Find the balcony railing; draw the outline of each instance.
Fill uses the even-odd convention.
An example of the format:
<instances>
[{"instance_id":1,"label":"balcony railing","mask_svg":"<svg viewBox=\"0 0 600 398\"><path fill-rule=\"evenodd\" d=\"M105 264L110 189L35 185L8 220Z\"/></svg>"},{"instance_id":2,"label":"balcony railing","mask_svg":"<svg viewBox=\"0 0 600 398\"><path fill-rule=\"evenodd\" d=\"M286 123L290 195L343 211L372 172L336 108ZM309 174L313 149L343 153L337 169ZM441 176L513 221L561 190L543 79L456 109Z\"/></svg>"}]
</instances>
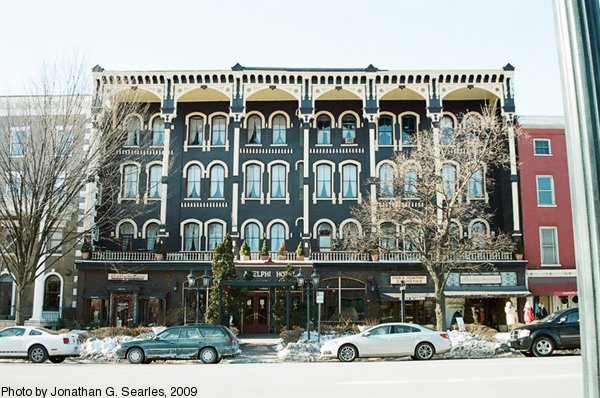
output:
<instances>
[{"instance_id":1,"label":"balcony railing","mask_svg":"<svg viewBox=\"0 0 600 398\"><path fill-rule=\"evenodd\" d=\"M42 319L47 322L57 322L60 318L60 310L52 311L51 311L46 310L42 311Z\"/></svg>"},{"instance_id":2,"label":"balcony railing","mask_svg":"<svg viewBox=\"0 0 600 398\"><path fill-rule=\"evenodd\" d=\"M318 262L357 262L374 261L369 253L349 251L325 251L323 252L312 252L309 257L305 257L303 261ZM140 251L136 252L97 251L92 253L91 260L98 261L157 261L153 252ZM462 261L507 261L514 260L513 253L487 250L465 252ZM211 262L213 251L198 251L196 252L173 252L167 253L162 261L175 262ZM419 256L418 252L398 251L385 251L380 254L376 261L381 262L419 262ZM268 252L271 260L277 262L293 262L298 261L296 252L287 252L281 256L278 252ZM260 252L251 252L249 261L264 261ZM454 256L450 260L458 260Z\"/></svg>"}]
</instances>

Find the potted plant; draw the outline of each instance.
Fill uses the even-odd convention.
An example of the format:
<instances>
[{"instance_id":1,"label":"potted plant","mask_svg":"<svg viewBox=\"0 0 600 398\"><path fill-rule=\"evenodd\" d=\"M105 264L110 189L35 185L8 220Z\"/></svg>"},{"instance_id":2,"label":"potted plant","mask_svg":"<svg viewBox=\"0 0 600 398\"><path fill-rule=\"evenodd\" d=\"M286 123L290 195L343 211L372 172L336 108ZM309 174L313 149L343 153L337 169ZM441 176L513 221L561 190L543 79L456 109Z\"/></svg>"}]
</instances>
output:
<instances>
[{"instance_id":1,"label":"potted plant","mask_svg":"<svg viewBox=\"0 0 600 398\"><path fill-rule=\"evenodd\" d=\"M521 239L518 239L516 243L515 251L515 255L517 260L522 260L524 256L524 250L523 246L522 241Z\"/></svg>"},{"instance_id":2,"label":"potted plant","mask_svg":"<svg viewBox=\"0 0 600 398\"><path fill-rule=\"evenodd\" d=\"M260 253L261 257L261 260L265 261L269 259L269 252L267 246L266 240L263 240L263 242Z\"/></svg>"},{"instance_id":3,"label":"potted plant","mask_svg":"<svg viewBox=\"0 0 600 398\"><path fill-rule=\"evenodd\" d=\"M282 243L279 248L278 252L278 256L279 260L286 260L286 249L284 244Z\"/></svg>"},{"instance_id":4,"label":"potted plant","mask_svg":"<svg viewBox=\"0 0 600 398\"><path fill-rule=\"evenodd\" d=\"M250 260L250 249L248 245L244 239L239 252L241 262L242 261L246 261Z\"/></svg>"},{"instance_id":5,"label":"potted plant","mask_svg":"<svg viewBox=\"0 0 600 398\"><path fill-rule=\"evenodd\" d=\"M92 251L92 247L88 239L86 238L85 237L81 247L81 257L84 261L85 260L89 259L90 254Z\"/></svg>"},{"instance_id":6,"label":"potted plant","mask_svg":"<svg viewBox=\"0 0 600 398\"><path fill-rule=\"evenodd\" d=\"M304 252L302 244L302 241L300 241L297 247L295 252L297 261L303 261L304 259Z\"/></svg>"},{"instance_id":7,"label":"potted plant","mask_svg":"<svg viewBox=\"0 0 600 398\"><path fill-rule=\"evenodd\" d=\"M380 251L378 246L377 245L373 245L370 249L369 251L372 261L376 262L377 261L379 260Z\"/></svg>"},{"instance_id":8,"label":"potted plant","mask_svg":"<svg viewBox=\"0 0 600 398\"><path fill-rule=\"evenodd\" d=\"M155 259L158 261L162 261L164 257L165 251L164 245L163 244L161 240L157 240L154 245L154 247Z\"/></svg>"}]
</instances>

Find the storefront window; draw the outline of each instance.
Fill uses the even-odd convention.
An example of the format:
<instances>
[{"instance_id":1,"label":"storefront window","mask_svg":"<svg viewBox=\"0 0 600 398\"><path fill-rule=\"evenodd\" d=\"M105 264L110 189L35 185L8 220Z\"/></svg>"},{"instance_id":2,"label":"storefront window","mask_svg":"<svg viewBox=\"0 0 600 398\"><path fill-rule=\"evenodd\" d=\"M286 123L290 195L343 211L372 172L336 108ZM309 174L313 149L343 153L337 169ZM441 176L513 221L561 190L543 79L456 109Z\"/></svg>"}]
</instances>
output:
<instances>
[{"instance_id":1,"label":"storefront window","mask_svg":"<svg viewBox=\"0 0 600 398\"><path fill-rule=\"evenodd\" d=\"M325 291L324 315L326 320L335 321L357 321L364 318L365 305L366 299L366 284L356 279L338 277L324 280L319 284L320 290Z\"/></svg>"}]
</instances>

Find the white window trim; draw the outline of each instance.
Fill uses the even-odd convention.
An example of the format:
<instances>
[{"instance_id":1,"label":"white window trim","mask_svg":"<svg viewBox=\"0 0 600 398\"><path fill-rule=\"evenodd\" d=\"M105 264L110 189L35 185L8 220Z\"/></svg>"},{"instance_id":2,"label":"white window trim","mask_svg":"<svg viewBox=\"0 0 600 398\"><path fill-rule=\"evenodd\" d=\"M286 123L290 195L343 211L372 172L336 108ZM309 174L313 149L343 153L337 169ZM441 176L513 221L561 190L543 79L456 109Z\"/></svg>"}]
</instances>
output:
<instances>
[{"instance_id":1,"label":"white window trim","mask_svg":"<svg viewBox=\"0 0 600 398\"><path fill-rule=\"evenodd\" d=\"M339 238L342 239L344 238L344 227L349 224L354 224L356 225L359 236L360 237L364 236L363 235L362 227L359 221L353 218L350 218L346 219L340 223L339 232Z\"/></svg>"},{"instance_id":2,"label":"white window trim","mask_svg":"<svg viewBox=\"0 0 600 398\"><path fill-rule=\"evenodd\" d=\"M44 287L42 296L45 301L45 295L46 281L49 277L53 276L57 276L59 278L60 282L59 304L59 316L62 316L63 301L64 293L64 280L62 276L53 269L51 271L44 275L44 279L43 284ZM43 308L43 301L42 303L42 310Z\"/></svg>"},{"instance_id":3,"label":"white window trim","mask_svg":"<svg viewBox=\"0 0 600 398\"><path fill-rule=\"evenodd\" d=\"M228 152L230 147L228 130L229 128L229 119L230 115L224 112L220 112L215 112L210 114L208 118L208 139L206 142L206 147L210 152L210 148L224 148ZM213 120L216 117L225 117L225 143L222 145L213 145L212 140L213 128L212 130ZM262 139L262 128L261 130L261 141Z\"/></svg>"},{"instance_id":4,"label":"white window trim","mask_svg":"<svg viewBox=\"0 0 600 398\"><path fill-rule=\"evenodd\" d=\"M152 161L146 165L146 187L144 195L144 204L153 201L161 201L162 197L162 172L161 175L161 181L159 184L160 197L156 198L149 198L150 188L150 171L151 167L156 166L162 166L162 161Z\"/></svg>"},{"instance_id":5,"label":"white window trim","mask_svg":"<svg viewBox=\"0 0 600 398\"><path fill-rule=\"evenodd\" d=\"M458 187L460 183L459 179L460 173L460 166L457 162L450 160L446 160L441 166L439 170L441 179L441 183L442 185L441 187L443 191L444 189L444 184L443 169L446 165L450 165L454 167L455 173L455 179L454 194L456 194ZM441 193L445 195L445 192Z\"/></svg>"},{"instance_id":6,"label":"white window trim","mask_svg":"<svg viewBox=\"0 0 600 398\"><path fill-rule=\"evenodd\" d=\"M289 188L289 184L290 166L288 162L280 160L275 160L267 164L268 176L268 193L266 201L268 205L272 201L285 201L286 204L289 204L290 200ZM272 168L277 165L283 165L286 171L285 180L285 198L272 198Z\"/></svg>"},{"instance_id":7,"label":"white window trim","mask_svg":"<svg viewBox=\"0 0 600 398\"><path fill-rule=\"evenodd\" d=\"M50 236L48 240L48 250L54 250L54 252L50 255L53 256L61 256L63 255L62 250L62 246L61 244L63 241L64 232L62 227L56 227L58 228L54 229ZM56 245L57 249L53 249L51 246L52 238L56 233L60 234L60 240L59 244Z\"/></svg>"},{"instance_id":8,"label":"white window trim","mask_svg":"<svg viewBox=\"0 0 600 398\"><path fill-rule=\"evenodd\" d=\"M186 114L185 123L186 131L183 148L184 148L184 152L188 152L188 148L202 148L202 150L206 150L206 142L205 137L206 135L205 128L207 124L207 117L205 113L199 112L193 112L187 115ZM190 125L190 121L192 117L202 117L203 128L201 140L199 145L190 145L189 143Z\"/></svg>"},{"instance_id":9,"label":"white window trim","mask_svg":"<svg viewBox=\"0 0 600 398\"><path fill-rule=\"evenodd\" d=\"M284 227L285 237L286 242L291 236L290 237L289 227L287 223L287 222L282 219L273 219L267 224L266 229L266 237L267 239L271 239L271 235L270 231L273 224L279 223L283 224Z\"/></svg>"},{"instance_id":10,"label":"white window trim","mask_svg":"<svg viewBox=\"0 0 600 398\"><path fill-rule=\"evenodd\" d=\"M132 161L125 162L120 165L120 172L121 176L120 181L120 187L118 197L117 199L118 203L122 203L124 201L132 201L135 203L139 203L140 199L140 187L141 163ZM124 173L124 169L128 166L136 166L138 171L137 180L137 189L136 198L123 198Z\"/></svg>"},{"instance_id":11,"label":"white window trim","mask_svg":"<svg viewBox=\"0 0 600 398\"><path fill-rule=\"evenodd\" d=\"M490 235L490 226L487 220L480 218L476 218L472 220L471 220L468 225L468 238L471 239L473 235L473 225L478 222L479 222L483 223L486 229L486 235ZM462 225L461 228L462 230Z\"/></svg>"},{"instance_id":12,"label":"white window trim","mask_svg":"<svg viewBox=\"0 0 600 398\"><path fill-rule=\"evenodd\" d=\"M287 113L285 111L281 110L277 110L277 111L272 112L270 116L269 117L267 127L272 129L273 124L273 120L276 116L281 115L286 119L286 129L292 128L291 127L291 119Z\"/></svg>"},{"instance_id":13,"label":"white window trim","mask_svg":"<svg viewBox=\"0 0 600 398\"><path fill-rule=\"evenodd\" d=\"M395 128L397 121L397 117L394 113L386 111L381 111L377 116L375 120L375 136L374 143L375 151L377 151L379 147L389 147L396 148L396 140L395 136L396 136ZM392 131L391 144L379 144L379 119L384 116L391 117L392 121Z\"/></svg>"},{"instance_id":14,"label":"white window trim","mask_svg":"<svg viewBox=\"0 0 600 398\"><path fill-rule=\"evenodd\" d=\"M129 218L125 219L121 219L117 224L115 228L115 236L117 239L120 238L120 229L123 224L127 223L131 223L133 226L133 239L137 239L138 237L138 228L136 222L132 219Z\"/></svg>"},{"instance_id":15,"label":"white window trim","mask_svg":"<svg viewBox=\"0 0 600 398\"><path fill-rule=\"evenodd\" d=\"M154 224L155 223L159 225L159 229L161 224L160 220L156 219L149 219L143 224L142 229L142 238L145 239L147 238L147 229L150 224Z\"/></svg>"},{"instance_id":16,"label":"white window trim","mask_svg":"<svg viewBox=\"0 0 600 398\"><path fill-rule=\"evenodd\" d=\"M417 146L419 144L411 145L404 145L402 141L402 120L404 116L414 116L416 119L416 129L415 133L417 134L419 130L420 120L420 116L418 113L411 111L406 111L398 114L399 131L398 138L395 142L395 147L396 145L397 150L401 150L404 148L412 148Z\"/></svg>"},{"instance_id":17,"label":"white window trim","mask_svg":"<svg viewBox=\"0 0 600 398\"><path fill-rule=\"evenodd\" d=\"M185 237L184 233L185 229L185 225L190 224L197 224L198 226L198 241L196 242L198 246L198 251L201 251L201 243L203 235L202 236L203 228L203 224L200 220L190 218L185 220L181 221L180 225L181 251L183 252L185 251L184 246L185 248Z\"/></svg>"},{"instance_id":18,"label":"white window trim","mask_svg":"<svg viewBox=\"0 0 600 398\"><path fill-rule=\"evenodd\" d=\"M265 165L262 162L254 160L250 160L242 163L243 177L243 190L240 198L242 205L247 201L260 201L261 204L264 204L265 199L265 195L263 191L263 181ZM251 165L256 165L260 167L260 193L259 198L251 198L247 197L247 167Z\"/></svg>"},{"instance_id":19,"label":"white window trim","mask_svg":"<svg viewBox=\"0 0 600 398\"><path fill-rule=\"evenodd\" d=\"M551 139L547 138L535 138L537 139L533 139L533 154L534 156L545 157L549 157L553 156L552 150ZM535 145L536 141L547 141L548 143L549 154L537 154L536 151L536 147Z\"/></svg>"},{"instance_id":20,"label":"white window trim","mask_svg":"<svg viewBox=\"0 0 600 398\"><path fill-rule=\"evenodd\" d=\"M206 171L202 163L196 160L192 160L187 163L186 164L183 169L183 179L185 180L184 187L184 200L189 201L196 201L201 200L201 197L197 198L191 198L187 197L187 183L188 185L187 177L188 169L192 166L196 166L200 167L200 177L201 179L206 177Z\"/></svg>"},{"instance_id":21,"label":"white window trim","mask_svg":"<svg viewBox=\"0 0 600 398\"><path fill-rule=\"evenodd\" d=\"M150 139L150 143L149 147L152 148L163 148L165 144L163 140L163 144L164 145L153 145L152 140L153 135L154 131L154 123L155 119L160 118L162 118L165 124L165 130L163 133L164 135L162 140L166 139L166 120L161 113L156 113L151 116L149 121Z\"/></svg>"},{"instance_id":22,"label":"white window trim","mask_svg":"<svg viewBox=\"0 0 600 398\"><path fill-rule=\"evenodd\" d=\"M227 234L227 223L223 220L217 218L213 218L206 221L205 220L204 227L204 231L205 249L208 250L209 240L209 226L214 223L219 224L221 224L223 228L223 240Z\"/></svg>"},{"instance_id":23,"label":"white window trim","mask_svg":"<svg viewBox=\"0 0 600 398\"><path fill-rule=\"evenodd\" d=\"M246 134L243 140L245 146L256 147L263 146L264 142L264 131L266 124L266 118L261 112L257 111L250 111L243 120L242 126L245 130ZM248 128L247 124L250 118L256 114L261 119L260 132L260 143L256 144L252 144L248 143Z\"/></svg>"},{"instance_id":24,"label":"white window trim","mask_svg":"<svg viewBox=\"0 0 600 398\"><path fill-rule=\"evenodd\" d=\"M336 120L334 116L331 112L325 110L321 110L316 113L313 118L312 127L316 129L317 127L317 121L319 116L324 115L328 116L330 119L331 124L330 129L336 128ZM321 144L324 145L329 145L327 144Z\"/></svg>"},{"instance_id":25,"label":"white window trim","mask_svg":"<svg viewBox=\"0 0 600 398\"><path fill-rule=\"evenodd\" d=\"M337 236L337 229L335 223L331 220L327 218L321 218L314 222L313 227L313 235L314 239L318 239L318 227L321 223L325 223L330 225L332 233L331 238L332 240L336 238Z\"/></svg>"},{"instance_id":26,"label":"white window trim","mask_svg":"<svg viewBox=\"0 0 600 398\"><path fill-rule=\"evenodd\" d=\"M540 267L561 267L560 258L559 246L558 233L558 228L555 226L539 226L539 238L540 260ZM554 230L555 245L556 249L556 253L557 263L555 264L543 264L543 252L542 231L543 229Z\"/></svg>"},{"instance_id":27,"label":"white window trim","mask_svg":"<svg viewBox=\"0 0 600 398\"><path fill-rule=\"evenodd\" d=\"M241 227L240 236L243 241L245 238L245 229L247 225L253 223L258 225L259 231L259 239L264 239L264 229L262 224L259 220L251 218L244 221L241 225Z\"/></svg>"},{"instance_id":28,"label":"white window trim","mask_svg":"<svg viewBox=\"0 0 600 398\"><path fill-rule=\"evenodd\" d=\"M552 175L536 175L536 201L537 207L543 208L544 207L557 207L556 202L555 190L554 179ZM551 184L552 200L553 204L540 204L539 197L539 178L550 178Z\"/></svg>"},{"instance_id":29,"label":"white window trim","mask_svg":"<svg viewBox=\"0 0 600 398\"><path fill-rule=\"evenodd\" d=\"M340 177L340 182L338 196L338 200L340 204L346 201L355 201L361 203L362 199L362 195L360 183L361 181L360 177L361 173L361 163L357 161L353 160L347 160L342 162L338 164L339 169L338 170ZM357 181L356 179L357 197L355 198L343 198L343 166L351 164L357 167Z\"/></svg>"},{"instance_id":30,"label":"white window trim","mask_svg":"<svg viewBox=\"0 0 600 398\"><path fill-rule=\"evenodd\" d=\"M346 110L341 113L338 118L338 126L342 127L343 126L342 121L345 115L353 115L356 119L356 129L362 128L362 120L358 113L352 110ZM356 139L358 136L358 134L356 134ZM355 133L357 133L356 130Z\"/></svg>"},{"instance_id":31,"label":"white window trim","mask_svg":"<svg viewBox=\"0 0 600 398\"><path fill-rule=\"evenodd\" d=\"M440 119L440 125L438 129L439 133L439 135L438 139L441 146L446 146L442 144L442 130L441 123L444 116L446 116L450 117L453 121L453 134L456 129L457 129L458 125L458 120L456 116L453 113L449 112L443 112Z\"/></svg>"},{"instance_id":32,"label":"white window trim","mask_svg":"<svg viewBox=\"0 0 600 398\"><path fill-rule=\"evenodd\" d=\"M319 160L313 164L314 183L313 194L313 204L315 204L319 201L331 201L332 205L336 203L336 193L334 188L335 184L335 177L334 179L336 173L335 169L335 165L332 161L324 160ZM319 198L317 194L318 184L318 176L317 172L318 166L324 164L325 164L331 167L331 182L330 186L331 194L331 198Z\"/></svg>"},{"instance_id":33,"label":"white window trim","mask_svg":"<svg viewBox=\"0 0 600 398\"><path fill-rule=\"evenodd\" d=\"M139 148L141 143L141 134L143 130L144 125L143 121L143 117L138 113L134 112L131 112L125 119L125 125L128 129L129 125L129 122L130 118L134 118L138 119L139 123L139 128L137 140L138 141L138 145L128 145L126 141L126 143L123 147L130 148ZM129 131L127 131L127 135L129 135Z\"/></svg>"},{"instance_id":34,"label":"white window trim","mask_svg":"<svg viewBox=\"0 0 600 398\"><path fill-rule=\"evenodd\" d=\"M212 160L207 166L205 170L206 174L205 178L206 177L209 181L208 196L208 200L220 201L221 200L226 200L226 196L225 192L226 186L226 181L225 181L228 177L228 169L227 164L222 161L218 160ZM224 170L223 194L223 198L214 198L210 196L211 186L211 173L212 169L215 165L219 165L223 166Z\"/></svg>"},{"instance_id":35,"label":"white window trim","mask_svg":"<svg viewBox=\"0 0 600 398\"><path fill-rule=\"evenodd\" d=\"M487 165L481 163L481 167L477 170L481 170L482 174L482 183L481 181L482 186L483 196L481 197L472 197L470 194L470 181L475 173L473 173L469 179L469 185L467 188L467 204L471 201L484 201L486 204L489 203L489 198L487 190L486 178L487 174Z\"/></svg>"}]
</instances>

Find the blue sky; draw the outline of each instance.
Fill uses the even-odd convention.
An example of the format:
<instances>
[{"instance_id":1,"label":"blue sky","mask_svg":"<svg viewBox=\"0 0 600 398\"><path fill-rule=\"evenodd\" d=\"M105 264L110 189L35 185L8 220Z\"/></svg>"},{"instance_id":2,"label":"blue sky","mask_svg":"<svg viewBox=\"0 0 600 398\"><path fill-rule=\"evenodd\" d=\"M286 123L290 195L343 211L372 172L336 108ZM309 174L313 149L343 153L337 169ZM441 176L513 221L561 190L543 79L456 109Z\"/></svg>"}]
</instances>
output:
<instances>
[{"instance_id":1,"label":"blue sky","mask_svg":"<svg viewBox=\"0 0 600 398\"><path fill-rule=\"evenodd\" d=\"M84 0L22 0L1 2L0 47L3 53L0 65L0 94L18 94L24 92L27 82L43 62L67 57L74 52L83 54L89 70L97 63L106 69L228 69L237 62L251 66L328 67L365 67L371 63L382 69L477 69L500 68L509 62L516 67L515 89L517 112L523 115L559 115L563 114L552 2L548 0L419 0L369 0L303 0L299 1L277 0L195 0L119 0L92 1Z\"/></svg>"}]
</instances>

